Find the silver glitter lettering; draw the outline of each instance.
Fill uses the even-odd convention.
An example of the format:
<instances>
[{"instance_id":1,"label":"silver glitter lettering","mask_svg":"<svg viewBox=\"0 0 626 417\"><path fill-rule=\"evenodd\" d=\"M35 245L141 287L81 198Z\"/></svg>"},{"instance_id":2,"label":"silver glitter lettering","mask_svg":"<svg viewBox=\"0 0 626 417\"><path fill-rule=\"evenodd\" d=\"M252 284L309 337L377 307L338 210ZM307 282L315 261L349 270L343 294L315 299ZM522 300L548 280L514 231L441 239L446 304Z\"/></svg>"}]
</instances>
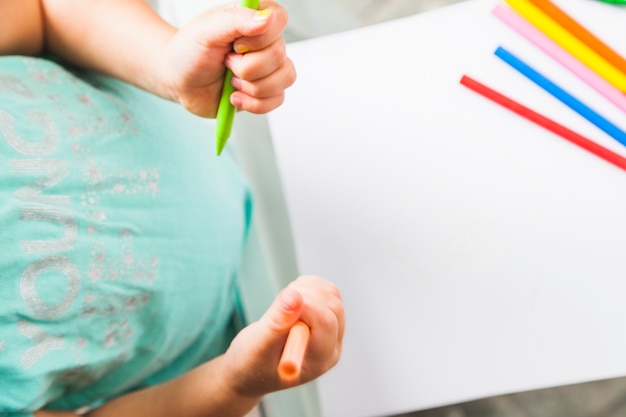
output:
<instances>
[{"instance_id":1,"label":"silver glitter lettering","mask_svg":"<svg viewBox=\"0 0 626 417\"><path fill-rule=\"evenodd\" d=\"M58 252L69 250L75 245L77 238L77 223L75 217L69 213L54 208L34 207L24 207L21 211L20 220L25 221L32 221L51 222L60 224L63 230L63 235L60 239L54 240L24 240L21 242L22 250L27 253Z\"/></svg>"},{"instance_id":2,"label":"silver glitter lettering","mask_svg":"<svg viewBox=\"0 0 626 417\"><path fill-rule=\"evenodd\" d=\"M70 307L77 297L80 289L80 275L78 269L71 260L66 257L59 255L52 255L33 262L24 272L20 281L20 291L24 302L26 306L37 319L44 320L53 320L58 318L64 314ZM54 274L55 278L62 275L67 282L67 289L64 298L56 304L47 304L40 298L37 292L36 281L38 276L42 273L53 269L61 274Z\"/></svg>"},{"instance_id":3,"label":"silver glitter lettering","mask_svg":"<svg viewBox=\"0 0 626 417\"><path fill-rule=\"evenodd\" d=\"M23 368L26 370L32 367L52 350L60 350L64 349L64 339L61 337L49 335L40 328L33 324L23 320L19 320L17 327L19 333L34 341L35 345L22 354L21 360Z\"/></svg>"},{"instance_id":4,"label":"silver glitter lettering","mask_svg":"<svg viewBox=\"0 0 626 417\"><path fill-rule=\"evenodd\" d=\"M33 97L35 96L34 92L19 79L19 78L12 74L0 74L0 92L14 93L24 97Z\"/></svg>"},{"instance_id":5,"label":"silver glitter lettering","mask_svg":"<svg viewBox=\"0 0 626 417\"><path fill-rule=\"evenodd\" d=\"M26 174L43 173L44 175L31 183L21 188L15 192L14 196L22 202L31 203L37 203L61 206L66 206L70 204L70 197L63 195L43 195L42 192L52 187L62 181L65 177L69 175L69 170L66 161L60 160L35 158L37 159L10 160L10 165L12 172Z\"/></svg>"},{"instance_id":6,"label":"silver glitter lettering","mask_svg":"<svg viewBox=\"0 0 626 417\"><path fill-rule=\"evenodd\" d=\"M27 110L27 116L30 121L42 125L44 130L43 139L36 142L25 140L18 135L15 129L14 116L0 109L0 133L4 136L7 143L18 152L24 155L33 156L44 156L50 154L55 150L59 137L57 127L49 114L35 110Z\"/></svg>"}]
</instances>

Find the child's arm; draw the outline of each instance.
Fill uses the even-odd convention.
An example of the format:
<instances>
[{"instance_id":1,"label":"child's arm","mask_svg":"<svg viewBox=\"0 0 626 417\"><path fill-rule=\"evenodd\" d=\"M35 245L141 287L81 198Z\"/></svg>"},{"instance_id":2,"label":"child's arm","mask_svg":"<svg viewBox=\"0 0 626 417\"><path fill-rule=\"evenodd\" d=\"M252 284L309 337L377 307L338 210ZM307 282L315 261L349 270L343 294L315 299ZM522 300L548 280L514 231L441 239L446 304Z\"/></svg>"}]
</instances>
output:
<instances>
[{"instance_id":1,"label":"child's arm","mask_svg":"<svg viewBox=\"0 0 626 417\"><path fill-rule=\"evenodd\" d=\"M247 397L240 395L224 384L225 378L222 373L224 357L221 356L173 380L163 384L124 395L88 413L86 417L136 417L141 416L152 417L243 417L260 401L262 397ZM37 417L78 417L72 412L42 410L33 414Z\"/></svg>"},{"instance_id":2,"label":"child's arm","mask_svg":"<svg viewBox=\"0 0 626 417\"><path fill-rule=\"evenodd\" d=\"M40 6L40 0L2 0L0 3L0 55L14 54L15 55L33 55L41 53L43 46L43 18Z\"/></svg>"},{"instance_id":3,"label":"child's arm","mask_svg":"<svg viewBox=\"0 0 626 417\"><path fill-rule=\"evenodd\" d=\"M114 76L162 96L166 97L158 71L163 51L167 43L177 31L160 18L144 0L40 0L43 15L44 39L44 52L57 56L75 65Z\"/></svg>"},{"instance_id":4,"label":"child's arm","mask_svg":"<svg viewBox=\"0 0 626 417\"><path fill-rule=\"evenodd\" d=\"M261 4L261 13L232 4L207 11L181 30L177 30L161 19L144 0L1 0L0 13L3 23L0 28L0 54L35 54L46 52L67 60L76 65L114 76L166 98L179 102L191 112L206 117L215 117L224 73L224 63L233 70L235 87L240 90L232 95L233 104L242 109L257 113L266 113L282 104L285 89L295 81L295 71L291 62L286 57L282 33L287 23L287 13L277 4L270 0ZM233 42L237 51L247 52L244 59L242 55L232 53Z\"/></svg>"},{"instance_id":5,"label":"child's arm","mask_svg":"<svg viewBox=\"0 0 626 417\"><path fill-rule=\"evenodd\" d=\"M344 326L344 311L340 293L332 284L318 277L307 276L298 279L282 291L261 319L245 328L238 334L225 354L170 382L123 396L89 413L87 417L134 417L138 416L161 417L242 417L254 407L265 394L301 384L316 378L334 366L340 357ZM312 329L303 364L300 379L290 382L281 381L278 376L277 367L283 346L291 326L298 320L304 321ZM71 413L41 411L35 417L71 417Z\"/></svg>"}]
</instances>

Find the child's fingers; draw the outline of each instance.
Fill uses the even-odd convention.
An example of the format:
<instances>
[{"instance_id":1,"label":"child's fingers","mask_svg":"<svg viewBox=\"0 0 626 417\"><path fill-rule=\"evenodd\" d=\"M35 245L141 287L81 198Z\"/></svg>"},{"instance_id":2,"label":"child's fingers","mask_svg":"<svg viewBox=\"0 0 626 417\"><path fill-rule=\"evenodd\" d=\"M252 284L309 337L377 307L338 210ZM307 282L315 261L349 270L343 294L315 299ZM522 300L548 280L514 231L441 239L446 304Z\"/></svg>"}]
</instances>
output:
<instances>
[{"instance_id":1,"label":"child's fingers","mask_svg":"<svg viewBox=\"0 0 626 417\"><path fill-rule=\"evenodd\" d=\"M268 76L254 81L250 81L242 79L237 76L233 76L232 83L235 88L244 94L253 97L261 99L273 97L292 85L296 79L296 74L290 62L287 64L282 66L277 70Z\"/></svg>"},{"instance_id":2,"label":"child's fingers","mask_svg":"<svg viewBox=\"0 0 626 417\"><path fill-rule=\"evenodd\" d=\"M318 277L310 276L304 276L289 285L297 289L303 298L304 306L301 319L311 327L311 339L307 356L325 371L335 365L341 354L343 337L345 325L345 315L343 303L339 290L331 283Z\"/></svg>"},{"instance_id":3,"label":"child's fingers","mask_svg":"<svg viewBox=\"0 0 626 417\"><path fill-rule=\"evenodd\" d=\"M278 295L272 304L265 313L260 320L264 324L264 328L270 332L269 337L277 336L284 336L290 329L300 316L304 305L302 297L298 291L292 288L284 288Z\"/></svg>"},{"instance_id":4,"label":"child's fingers","mask_svg":"<svg viewBox=\"0 0 626 417\"><path fill-rule=\"evenodd\" d=\"M285 89L294 83L296 76L294 67L290 60L287 60L283 66L273 73L262 79L255 81L247 81L235 76L231 81L236 90L231 96L231 103L240 109L256 114L263 114L271 111L281 105L284 101Z\"/></svg>"},{"instance_id":5,"label":"child's fingers","mask_svg":"<svg viewBox=\"0 0 626 417\"><path fill-rule=\"evenodd\" d=\"M284 101L284 91L272 97L260 99L249 96L237 91L231 95L231 102L237 109L246 111L255 114L265 114L279 107Z\"/></svg>"},{"instance_id":6,"label":"child's fingers","mask_svg":"<svg viewBox=\"0 0 626 417\"><path fill-rule=\"evenodd\" d=\"M286 52L286 46L284 41L281 37L280 39L260 51L249 52L245 54L230 53L225 60L225 65L232 70L234 74L240 78L252 81L263 78L274 72L286 63L287 59Z\"/></svg>"},{"instance_id":7,"label":"child's fingers","mask_svg":"<svg viewBox=\"0 0 626 417\"><path fill-rule=\"evenodd\" d=\"M286 25L286 13L278 4L271 9L254 10L233 5L232 7L226 7L211 9L195 18L184 28L190 32L196 43L210 49L217 48L221 49L232 50L234 45L238 45L239 52L245 52L246 48L250 50L261 49L281 36L282 31ZM247 47L243 39L250 43L253 48Z\"/></svg>"},{"instance_id":8,"label":"child's fingers","mask_svg":"<svg viewBox=\"0 0 626 417\"><path fill-rule=\"evenodd\" d=\"M242 34L242 36L235 40L233 44L233 49L235 52L242 53L257 51L264 49L282 37L288 21L288 16L286 11L279 5L273 2L268 2L263 4L255 16L255 19L265 19L267 22L265 29L261 32L257 33Z\"/></svg>"}]
</instances>

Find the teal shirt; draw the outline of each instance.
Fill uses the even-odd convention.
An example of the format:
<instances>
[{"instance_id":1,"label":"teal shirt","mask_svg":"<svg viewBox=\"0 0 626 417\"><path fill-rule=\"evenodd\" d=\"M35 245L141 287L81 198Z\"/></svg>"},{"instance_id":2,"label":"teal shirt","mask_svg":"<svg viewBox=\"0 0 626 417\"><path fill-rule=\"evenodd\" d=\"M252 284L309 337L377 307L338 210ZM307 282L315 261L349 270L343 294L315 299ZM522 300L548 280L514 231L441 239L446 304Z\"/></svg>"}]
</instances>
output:
<instances>
[{"instance_id":1,"label":"teal shirt","mask_svg":"<svg viewBox=\"0 0 626 417\"><path fill-rule=\"evenodd\" d=\"M173 104L116 80L102 76L72 72L49 60L6 56L0 62L0 416L20 417L41 408L73 410L85 406L96 406L126 392L169 380L225 351L234 333L232 318L237 296L236 281L251 212L249 190L234 161L227 154L216 158L210 125Z\"/></svg>"}]
</instances>

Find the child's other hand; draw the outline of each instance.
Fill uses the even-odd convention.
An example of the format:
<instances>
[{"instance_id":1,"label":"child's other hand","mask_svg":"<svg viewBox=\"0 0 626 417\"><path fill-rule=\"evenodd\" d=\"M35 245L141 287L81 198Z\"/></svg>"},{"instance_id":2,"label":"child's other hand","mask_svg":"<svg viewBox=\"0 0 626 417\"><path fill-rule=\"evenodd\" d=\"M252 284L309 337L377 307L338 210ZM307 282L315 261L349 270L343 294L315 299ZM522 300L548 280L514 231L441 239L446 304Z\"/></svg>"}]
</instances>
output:
<instances>
[{"instance_id":1,"label":"child's other hand","mask_svg":"<svg viewBox=\"0 0 626 417\"><path fill-rule=\"evenodd\" d=\"M164 52L161 71L166 95L178 102L191 112L204 117L215 117L224 78L224 65L233 71L232 83L238 91L232 94L231 101L237 108L258 114L266 113L281 105L284 99L284 90L294 83L296 74L293 64L286 56L286 48L282 33L287 23L287 12L274 1L262 1L258 12L232 4L209 10L196 18L177 32L169 41Z\"/></svg>"},{"instance_id":2,"label":"child's other hand","mask_svg":"<svg viewBox=\"0 0 626 417\"><path fill-rule=\"evenodd\" d=\"M248 326L239 333L224 356L225 374L225 383L239 395L250 397L264 395L268 393L308 382L322 375L336 364L340 357L344 330L344 308L339 291L333 284L321 278L313 276L303 276L293 282L281 292L260 320ZM300 378L294 381L281 381L277 372L278 363L288 334L292 326L300 319L310 327L310 336L302 367Z\"/></svg>"}]
</instances>

